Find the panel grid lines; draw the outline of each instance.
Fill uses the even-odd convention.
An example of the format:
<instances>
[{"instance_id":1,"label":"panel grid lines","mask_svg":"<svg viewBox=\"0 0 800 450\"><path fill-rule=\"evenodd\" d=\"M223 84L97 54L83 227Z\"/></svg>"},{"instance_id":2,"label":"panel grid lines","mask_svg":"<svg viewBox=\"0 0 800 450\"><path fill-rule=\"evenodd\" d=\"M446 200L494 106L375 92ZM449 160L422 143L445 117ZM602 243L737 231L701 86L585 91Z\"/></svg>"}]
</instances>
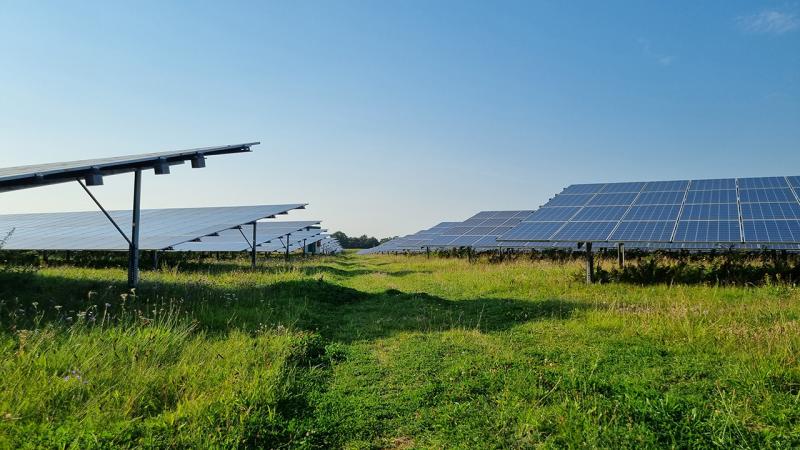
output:
<instances>
[{"instance_id":1,"label":"panel grid lines","mask_svg":"<svg viewBox=\"0 0 800 450\"><path fill-rule=\"evenodd\" d=\"M744 242L745 235L744 232L744 227L742 217L743 217L742 213L742 209L740 191L740 184L738 179L736 180L737 200L738 222L740 231L740 238L741 242Z\"/></svg>"},{"instance_id":2,"label":"panel grid lines","mask_svg":"<svg viewBox=\"0 0 800 450\"><path fill-rule=\"evenodd\" d=\"M688 193L691 189L692 185L691 179L687 184L686 189L684 196L677 219L675 221L674 227L670 239L671 242L675 240L676 232L677 234L678 224L681 217L682 217L688 195Z\"/></svg>"},{"instance_id":3,"label":"panel grid lines","mask_svg":"<svg viewBox=\"0 0 800 450\"><path fill-rule=\"evenodd\" d=\"M613 229L609 235L609 238L614 235L623 222L622 221L628 214L633 206L644 191L648 184L649 183L644 183L636 197L631 203L628 207L624 215L620 219L620 220Z\"/></svg>"},{"instance_id":4,"label":"panel grid lines","mask_svg":"<svg viewBox=\"0 0 800 450\"><path fill-rule=\"evenodd\" d=\"M734 246L780 244L800 245L790 240L800 236L800 176L738 178L648 182L637 182L573 185L568 187L509 231L499 236L497 241L540 242L619 242L644 240L654 243L677 243L681 246L690 245Z\"/></svg>"}]
</instances>

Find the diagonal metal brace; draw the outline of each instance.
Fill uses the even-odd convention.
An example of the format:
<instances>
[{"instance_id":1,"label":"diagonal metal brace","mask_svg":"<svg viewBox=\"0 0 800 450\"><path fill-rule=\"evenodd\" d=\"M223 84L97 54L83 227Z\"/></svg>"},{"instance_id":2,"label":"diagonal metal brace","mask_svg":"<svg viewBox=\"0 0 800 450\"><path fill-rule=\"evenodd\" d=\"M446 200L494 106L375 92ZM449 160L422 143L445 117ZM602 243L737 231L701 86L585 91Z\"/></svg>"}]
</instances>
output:
<instances>
[{"instance_id":1,"label":"diagonal metal brace","mask_svg":"<svg viewBox=\"0 0 800 450\"><path fill-rule=\"evenodd\" d=\"M242 230L242 227L240 226L236 228L240 231L240 233L248 245L248 247L252 248L254 245L254 244L250 242L250 241L246 236Z\"/></svg>"},{"instance_id":2,"label":"diagonal metal brace","mask_svg":"<svg viewBox=\"0 0 800 450\"><path fill-rule=\"evenodd\" d=\"M80 179L75 179L78 183L84 190L99 208L106 217L114 226L120 234L130 246L133 246L132 242L110 215L86 186Z\"/></svg>"}]
</instances>

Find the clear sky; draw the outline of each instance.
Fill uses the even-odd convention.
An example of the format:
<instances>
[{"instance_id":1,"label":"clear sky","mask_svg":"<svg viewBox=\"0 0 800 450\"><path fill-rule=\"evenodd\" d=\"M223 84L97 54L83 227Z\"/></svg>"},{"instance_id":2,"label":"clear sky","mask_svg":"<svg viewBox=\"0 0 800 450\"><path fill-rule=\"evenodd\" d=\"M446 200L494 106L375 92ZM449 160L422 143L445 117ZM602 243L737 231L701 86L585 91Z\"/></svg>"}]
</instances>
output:
<instances>
[{"instance_id":1,"label":"clear sky","mask_svg":"<svg viewBox=\"0 0 800 450\"><path fill-rule=\"evenodd\" d=\"M800 5L796 2L715 1L457 2L432 1L210 2L0 2L0 167L261 140L253 154L209 158L207 169L174 168L172 176L144 176L143 206L163 207L310 202L309 210L290 218L320 218L332 230L383 236L411 233L444 220L460 220L485 209L534 209L569 183L800 174ZM0 194L1 212L88 210L94 207L76 184ZM113 176L93 192L111 209L130 208L131 175Z\"/></svg>"}]
</instances>

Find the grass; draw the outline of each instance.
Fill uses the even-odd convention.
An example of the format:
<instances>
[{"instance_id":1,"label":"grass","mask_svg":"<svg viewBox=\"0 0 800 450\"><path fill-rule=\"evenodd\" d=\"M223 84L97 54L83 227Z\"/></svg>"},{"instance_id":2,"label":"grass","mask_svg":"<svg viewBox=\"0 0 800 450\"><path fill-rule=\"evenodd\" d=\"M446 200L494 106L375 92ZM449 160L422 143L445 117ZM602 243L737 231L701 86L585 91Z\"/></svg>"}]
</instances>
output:
<instances>
[{"instance_id":1,"label":"grass","mask_svg":"<svg viewBox=\"0 0 800 450\"><path fill-rule=\"evenodd\" d=\"M291 263L271 262L251 273L245 261L214 261L143 274L143 285L134 293L125 290L123 269L63 266L35 269L0 268L0 447L114 448L119 447L424 448L616 447L689 447L794 448L800 446L800 290L766 276L763 283L741 285L620 282L587 286L582 283L580 263L519 260L494 264L450 258L345 255ZM644 261L631 272L650 270Z\"/></svg>"}]
</instances>

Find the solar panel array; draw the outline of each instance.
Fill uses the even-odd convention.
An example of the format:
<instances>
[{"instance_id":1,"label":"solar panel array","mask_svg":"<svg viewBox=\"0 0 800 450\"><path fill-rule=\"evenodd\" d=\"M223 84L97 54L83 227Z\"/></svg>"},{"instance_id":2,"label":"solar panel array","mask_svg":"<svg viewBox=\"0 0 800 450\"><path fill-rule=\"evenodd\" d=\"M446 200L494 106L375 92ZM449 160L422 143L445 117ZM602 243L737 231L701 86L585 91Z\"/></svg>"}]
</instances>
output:
<instances>
[{"instance_id":1,"label":"solar panel array","mask_svg":"<svg viewBox=\"0 0 800 450\"><path fill-rule=\"evenodd\" d=\"M507 232L517 225L525 218L529 216L533 211L483 211L458 224L443 228L439 234L428 242L426 246L441 248L456 248L460 247L483 248L494 248L498 246L497 237Z\"/></svg>"},{"instance_id":2,"label":"solar panel array","mask_svg":"<svg viewBox=\"0 0 800 450\"><path fill-rule=\"evenodd\" d=\"M252 231L252 224L246 224L236 229L229 229L208 237L204 237L201 241L187 242L172 246L171 249L175 251L200 252L208 252L217 251L232 252L247 251L251 249ZM301 231L315 229L320 232L318 226L321 221L279 221L275 222L265 221L258 221L257 228L256 244L260 245L287 235L292 235Z\"/></svg>"},{"instance_id":3,"label":"solar panel array","mask_svg":"<svg viewBox=\"0 0 800 450\"><path fill-rule=\"evenodd\" d=\"M429 246L430 242L446 230L453 226L460 224L460 222L442 222L428 229L409 235L392 239L377 246L372 248L360 250L358 254L388 253L400 251L409 252L421 252L425 247Z\"/></svg>"},{"instance_id":4,"label":"solar panel array","mask_svg":"<svg viewBox=\"0 0 800 450\"><path fill-rule=\"evenodd\" d=\"M128 250L128 244L103 214L98 211L81 212L20 214L0 215L0 236L9 236L4 245L4 250ZM272 205L225 207L155 209L141 210L140 250L161 250L265 218L271 218L305 206L303 203L302 204ZM116 222L127 226L131 219L131 211L108 211Z\"/></svg>"},{"instance_id":5,"label":"solar panel array","mask_svg":"<svg viewBox=\"0 0 800 450\"><path fill-rule=\"evenodd\" d=\"M499 241L538 242L614 242L736 245L741 244L800 244L800 177L778 177L587 184L570 186L500 237Z\"/></svg>"}]
</instances>

